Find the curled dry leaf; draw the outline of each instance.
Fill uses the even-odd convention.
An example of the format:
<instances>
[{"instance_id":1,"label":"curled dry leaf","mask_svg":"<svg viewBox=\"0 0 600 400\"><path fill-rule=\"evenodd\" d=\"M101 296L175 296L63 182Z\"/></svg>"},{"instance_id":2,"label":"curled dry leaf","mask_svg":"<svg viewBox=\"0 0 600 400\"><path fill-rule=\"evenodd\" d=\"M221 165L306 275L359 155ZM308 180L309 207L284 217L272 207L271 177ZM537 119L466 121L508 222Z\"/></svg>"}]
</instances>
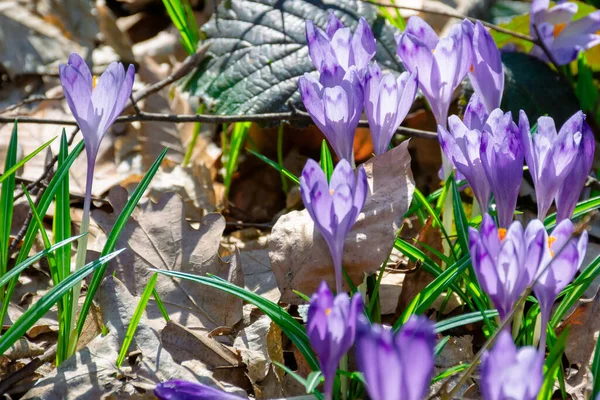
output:
<instances>
[{"instance_id":1,"label":"curled dry leaf","mask_svg":"<svg viewBox=\"0 0 600 400\"><path fill-rule=\"evenodd\" d=\"M99 335L85 347L55 369L46 377L38 381L34 387L23 398L27 399L130 398L149 398L157 383L171 379L181 379L199 382L210 385L215 385L211 372L205 369L189 369L177 362L163 346L156 325L143 316L137 328L130 351L138 349L141 353L131 365L128 359L118 369L115 363L133 313L139 301L139 297L134 297L118 279L108 276L101 285L97 298L101 308L104 323L110 332L105 336ZM243 395L244 391L223 383L222 388Z\"/></svg>"},{"instance_id":2,"label":"curled dry leaf","mask_svg":"<svg viewBox=\"0 0 600 400\"><path fill-rule=\"evenodd\" d=\"M225 228L225 219L218 213L207 214L201 221L198 229L193 229L185 219L185 208L182 199L174 193L164 193L157 202L147 201L136 210L117 241L116 248L128 248L109 265L108 275L115 271L117 276L131 292L138 295L142 293L152 274L151 268L179 271L204 276L209 273L219 276L239 286L243 286L243 276L238 253L233 254L229 262L222 261L218 254L221 237ZM242 301L224 292L189 281L160 276L156 284L156 289L173 320L180 323L193 330L200 329L212 329L219 326L232 326L242 318ZM127 201L127 193L123 188L117 187L110 190L109 199L114 209L114 214L109 214L100 210L94 212L93 217L105 232L109 232ZM149 305L149 319L162 319L153 301Z\"/></svg>"},{"instance_id":3,"label":"curled dry leaf","mask_svg":"<svg viewBox=\"0 0 600 400\"><path fill-rule=\"evenodd\" d=\"M362 211L353 229L346 238L343 265L355 284L362 282L364 274L377 270L386 259L393 246L396 234L402 224L403 217L411 201L414 188L414 184L408 150L408 141L399 146L363 164L367 175L370 191ZM334 273L333 264L327 244L314 225L307 210L290 212L281 217L274 227L270 238L269 251L270 261L282 295L281 301L293 304L302 302L301 298L292 292L294 290L309 294L314 292L322 280L327 281L330 286L334 286Z\"/></svg>"}]
</instances>

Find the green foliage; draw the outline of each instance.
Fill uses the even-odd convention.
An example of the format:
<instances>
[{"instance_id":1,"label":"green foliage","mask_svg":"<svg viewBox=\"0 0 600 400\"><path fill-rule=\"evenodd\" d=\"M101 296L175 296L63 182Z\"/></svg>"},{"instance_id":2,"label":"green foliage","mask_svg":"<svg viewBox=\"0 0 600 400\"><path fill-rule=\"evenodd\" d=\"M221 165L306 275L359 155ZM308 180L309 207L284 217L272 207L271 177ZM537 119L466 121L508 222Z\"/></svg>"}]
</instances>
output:
<instances>
[{"instance_id":1,"label":"green foliage","mask_svg":"<svg viewBox=\"0 0 600 400\"><path fill-rule=\"evenodd\" d=\"M263 0L232 0L218 4L218 9L209 22L202 27L208 38L206 43L210 45L206 58L197 71L186 83L187 90L201 97L204 103L211 105L212 111L218 114L255 114L288 110L288 100L298 107L302 106L297 86L299 77L314 70L306 48L305 29L305 20L311 20L324 30L330 9L334 9L343 23L354 28L362 15L371 26L378 44L376 59L380 66L399 72L403 69L396 55L395 29L377 16L377 7L357 0L333 0L317 1L311 0L285 1Z\"/></svg>"},{"instance_id":2,"label":"green foliage","mask_svg":"<svg viewBox=\"0 0 600 400\"><path fill-rule=\"evenodd\" d=\"M199 42L199 31L193 11L188 0L163 0L164 5L170 18L175 26L179 31L181 35L181 41L187 53L192 54L195 52Z\"/></svg>"},{"instance_id":3,"label":"green foliage","mask_svg":"<svg viewBox=\"0 0 600 400\"><path fill-rule=\"evenodd\" d=\"M549 340L550 352L544 364L544 379L542 387L538 396L538 400L550 400L554 391L554 383L561 367L561 362L562 356L566 347L566 343L569 331L569 327L568 326L554 343L550 343L550 337Z\"/></svg>"},{"instance_id":4,"label":"green foliage","mask_svg":"<svg viewBox=\"0 0 600 400\"><path fill-rule=\"evenodd\" d=\"M250 122L239 122L234 124L232 133L230 146L227 152L223 154L225 169L224 183L225 189L225 197L228 198L229 193L233 176L237 168L238 161L241 150L244 145L250 127L252 123Z\"/></svg>"},{"instance_id":5,"label":"green foliage","mask_svg":"<svg viewBox=\"0 0 600 400\"><path fill-rule=\"evenodd\" d=\"M6 175L6 171L8 171L17 163L17 148L18 144L17 127L17 123L15 123L13 129L6 156L4 168L6 179L2 184L0 191L0 276L6 275L7 270L9 254L8 255L10 234L12 223L12 218L14 206L14 191L16 182L14 174ZM0 301L3 301L3 292L0 292Z\"/></svg>"},{"instance_id":6,"label":"green foliage","mask_svg":"<svg viewBox=\"0 0 600 400\"><path fill-rule=\"evenodd\" d=\"M326 140L323 140L321 147L321 155L320 164L327 178L328 182L330 181L334 169L332 157Z\"/></svg>"}]
</instances>

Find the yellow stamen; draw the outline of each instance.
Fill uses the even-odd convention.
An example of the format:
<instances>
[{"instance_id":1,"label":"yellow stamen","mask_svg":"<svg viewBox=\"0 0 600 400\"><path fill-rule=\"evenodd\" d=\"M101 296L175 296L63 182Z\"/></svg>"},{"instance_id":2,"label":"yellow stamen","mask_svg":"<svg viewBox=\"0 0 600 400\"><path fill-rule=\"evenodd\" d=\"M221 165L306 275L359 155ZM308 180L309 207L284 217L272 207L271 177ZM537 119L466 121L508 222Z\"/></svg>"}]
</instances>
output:
<instances>
[{"instance_id":1,"label":"yellow stamen","mask_svg":"<svg viewBox=\"0 0 600 400\"><path fill-rule=\"evenodd\" d=\"M331 312L331 308L327 308L325 311L326 316L328 316Z\"/></svg>"},{"instance_id":2,"label":"yellow stamen","mask_svg":"<svg viewBox=\"0 0 600 400\"><path fill-rule=\"evenodd\" d=\"M553 35L555 39L565 28L566 26L566 23L562 23L554 26L554 28Z\"/></svg>"},{"instance_id":3,"label":"yellow stamen","mask_svg":"<svg viewBox=\"0 0 600 400\"><path fill-rule=\"evenodd\" d=\"M333 195L335 191L333 190L335 189L330 189L329 193L331 194L329 195Z\"/></svg>"},{"instance_id":4,"label":"yellow stamen","mask_svg":"<svg viewBox=\"0 0 600 400\"><path fill-rule=\"evenodd\" d=\"M474 71L474 64L471 64L469 71L469 72L473 73Z\"/></svg>"},{"instance_id":5,"label":"yellow stamen","mask_svg":"<svg viewBox=\"0 0 600 400\"><path fill-rule=\"evenodd\" d=\"M507 233L507 229L503 228L499 228L498 231L498 237L501 242L505 239Z\"/></svg>"},{"instance_id":6,"label":"yellow stamen","mask_svg":"<svg viewBox=\"0 0 600 400\"><path fill-rule=\"evenodd\" d=\"M554 257L554 253L552 249L552 246L557 239L555 238L557 237L549 236L548 239L548 245L550 252L551 257Z\"/></svg>"},{"instance_id":7,"label":"yellow stamen","mask_svg":"<svg viewBox=\"0 0 600 400\"><path fill-rule=\"evenodd\" d=\"M92 85L92 89L94 89L96 87L97 83L97 76L94 75L93 78Z\"/></svg>"}]
</instances>

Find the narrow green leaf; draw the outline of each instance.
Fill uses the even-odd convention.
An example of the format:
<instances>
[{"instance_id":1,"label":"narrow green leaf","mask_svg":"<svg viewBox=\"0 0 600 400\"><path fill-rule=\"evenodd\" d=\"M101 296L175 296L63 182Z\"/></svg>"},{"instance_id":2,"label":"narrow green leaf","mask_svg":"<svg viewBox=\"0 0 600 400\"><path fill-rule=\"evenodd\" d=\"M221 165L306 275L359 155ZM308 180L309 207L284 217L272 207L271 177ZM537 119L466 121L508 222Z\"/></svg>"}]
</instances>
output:
<instances>
[{"instance_id":1,"label":"narrow green leaf","mask_svg":"<svg viewBox=\"0 0 600 400\"><path fill-rule=\"evenodd\" d=\"M554 383L558 374L561 365L562 355L565 349L569 331L569 327L566 327L557 340L550 347L550 351L544 366L544 380L542 387L538 396L538 400L550 400L554 391Z\"/></svg>"},{"instance_id":2,"label":"narrow green leaf","mask_svg":"<svg viewBox=\"0 0 600 400\"><path fill-rule=\"evenodd\" d=\"M234 126L232 133L230 149L229 149L224 180L225 192L225 198L228 198L232 179L237 167L239 155L243 146L250 127L252 123L250 122L236 122Z\"/></svg>"},{"instance_id":3,"label":"narrow green leaf","mask_svg":"<svg viewBox=\"0 0 600 400\"><path fill-rule=\"evenodd\" d=\"M315 391L318 385L321 383L323 376L321 371L312 371L307 378L305 387L306 389L306 393L309 394Z\"/></svg>"},{"instance_id":4,"label":"narrow green leaf","mask_svg":"<svg viewBox=\"0 0 600 400\"><path fill-rule=\"evenodd\" d=\"M466 363L464 364L460 364L449 368L437 375L432 379L432 384L449 377L454 375L470 367L470 363Z\"/></svg>"},{"instance_id":5,"label":"narrow green leaf","mask_svg":"<svg viewBox=\"0 0 600 400\"><path fill-rule=\"evenodd\" d=\"M322 140L320 165L324 172L328 182L330 181L334 169L332 157L326 140Z\"/></svg>"},{"instance_id":6,"label":"narrow green leaf","mask_svg":"<svg viewBox=\"0 0 600 400\"><path fill-rule=\"evenodd\" d=\"M479 311L467 313L453 317L440 321L435 324L435 329L436 333L440 333L445 331L484 320L484 313L486 318L493 318L499 315L497 310L486 310L482 312Z\"/></svg>"},{"instance_id":7,"label":"narrow green leaf","mask_svg":"<svg viewBox=\"0 0 600 400\"><path fill-rule=\"evenodd\" d=\"M171 20L180 33L181 37L181 41L185 49L188 54L193 54L195 51L199 42L199 30L190 3L186 0L163 0L163 3Z\"/></svg>"},{"instance_id":8,"label":"narrow green leaf","mask_svg":"<svg viewBox=\"0 0 600 400\"><path fill-rule=\"evenodd\" d=\"M293 371L284 365L276 361L272 361L273 363L284 371L303 386L306 388L307 386L307 380L302 377L297 373ZM315 389L312 393L318 400L322 400L324 399L323 394L319 392Z\"/></svg>"},{"instance_id":9,"label":"narrow green leaf","mask_svg":"<svg viewBox=\"0 0 600 400\"><path fill-rule=\"evenodd\" d=\"M584 215L593 210L600 208L600 195L581 202L577 204L571 219L574 220ZM547 230L553 229L556 225L556 213L553 213L544 220L544 225Z\"/></svg>"},{"instance_id":10,"label":"narrow green leaf","mask_svg":"<svg viewBox=\"0 0 600 400\"><path fill-rule=\"evenodd\" d=\"M0 177L0 183L1 183L10 176L18 170L30 160L47 147L55 140L55 137L42 145L35 150L31 153L15 164L9 169L4 171L4 172Z\"/></svg>"},{"instance_id":11,"label":"narrow green leaf","mask_svg":"<svg viewBox=\"0 0 600 400\"><path fill-rule=\"evenodd\" d=\"M62 281L59 285L54 287L39 300L22 314L22 315L5 333L0 339L0 354L4 354L17 340L41 318L45 315L52 306L70 289L79 282L100 265L107 262L118 254L123 250L119 250L88 264Z\"/></svg>"},{"instance_id":12,"label":"narrow green leaf","mask_svg":"<svg viewBox=\"0 0 600 400\"><path fill-rule=\"evenodd\" d=\"M595 399L600 391L600 340L598 340L596 344L595 349L593 361L591 371L593 375L593 389L591 399Z\"/></svg>"},{"instance_id":13,"label":"narrow green leaf","mask_svg":"<svg viewBox=\"0 0 600 400\"><path fill-rule=\"evenodd\" d=\"M439 217L439 212L433 209L423 194L419 190L415 188L414 191L413 198L421 202L423 206L428 213L434 220L434 225L440 229L443 235L449 246L452 250L453 258L456 259L456 255L452 247L452 241L451 241L448 233L444 227Z\"/></svg>"},{"instance_id":14,"label":"narrow green leaf","mask_svg":"<svg viewBox=\"0 0 600 400\"><path fill-rule=\"evenodd\" d=\"M139 302L133 314L127 329L125 337L118 356L116 364L119 369L127 354L127 352L130 346L137 327L146 308L149 300L154 290L158 275L157 273L154 273L148 282L143 292Z\"/></svg>"},{"instance_id":15,"label":"narrow green leaf","mask_svg":"<svg viewBox=\"0 0 600 400\"><path fill-rule=\"evenodd\" d=\"M281 173L294 182L294 183L299 184L299 178L282 166L266 157L252 150L248 149L247 151L260 159L274 168Z\"/></svg>"},{"instance_id":16,"label":"narrow green leaf","mask_svg":"<svg viewBox=\"0 0 600 400\"><path fill-rule=\"evenodd\" d=\"M166 323L170 321L170 317L156 289L153 289L152 294L154 298L158 308Z\"/></svg>"},{"instance_id":17,"label":"narrow green leaf","mask_svg":"<svg viewBox=\"0 0 600 400\"><path fill-rule=\"evenodd\" d=\"M112 252L121 233L142 196L158 169L169 148L165 148L148 170L144 177L140 182L118 217L109 235L102 251L102 256ZM94 296L100 285L107 267L105 264L100 266L94 273L89 286L84 303L82 306L76 327L77 337L80 336L86 319L92 304Z\"/></svg>"},{"instance_id":18,"label":"narrow green leaf","mask_svg":"<svg viewBox=\"0 0 600 400\"><path fill-rule=\"evenodd\" d=\"M435 347L434 350L435 357L439 356L439 355L449 340L450 338L450 336L446 336L444 337L443 337L437 342Z\"/></svg>"},{"instance_id":19,"label":"narrow green leaf","mask_svg":"<svg viewBox=\"0 0 600 400\"><path fill-rule=\"evenodd\" d=\"M9 174L5 182L2 183L0 195L0 276L5 274L7 270L9 242L12 223L14 200L14 193L16 182L14 174ZM6 156L4 171L9 171L17 162L18 137L17 132L17 123L15 121ZM0 292L0 301L3 297L3 292Z\"/></svg>"},{"instance_id":20,"label":"narrow green leaf","mask_svg":"<svg viewBox=\"0 0 600 400\"><path fill-rule=\"evenodd\" d=\"M460 246L463 254L468 254L469 250L468 229L469 227L467 219L455 179L453 177L449 177L452 187L452 197L454 218L455 222L457 235Z\"/></svg>"},{"instance_id":21,"label":"narrow green leaf","mask_svg":"<svg viewBox=\"0 0 600 400\"><path fill-rule=\"evenodd\" d=\"M282 330L301 352L312 370L318 370L318 363L310 345L305 329L285 310L275 303L256 294L213 275L206 277L174 271L156 270L152 271L176 278L185 279L218 289L236 296L257 307L270 318L275 324L279 326Z\"/></svg>"}]
</instances>

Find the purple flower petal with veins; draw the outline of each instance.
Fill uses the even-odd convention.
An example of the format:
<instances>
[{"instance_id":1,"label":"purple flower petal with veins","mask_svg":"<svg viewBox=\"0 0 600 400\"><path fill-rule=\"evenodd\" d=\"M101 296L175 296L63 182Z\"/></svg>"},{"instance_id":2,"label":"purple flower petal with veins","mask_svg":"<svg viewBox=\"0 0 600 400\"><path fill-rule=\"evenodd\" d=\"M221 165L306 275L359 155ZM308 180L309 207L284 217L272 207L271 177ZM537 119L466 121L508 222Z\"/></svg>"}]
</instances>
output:
<instances>
[{"instance_id":1,"label":"purple flower petal with veins","mask_svg":"<svg viewBox=\"0 0 600 400\"><path fill-rule=\"evenodd\" d=\"M326 398L331 399L335 377L338 365L343 357L354 343L358 316L362 313L363 307L361 295L357 293L350 299L347 293L340 293L334 297L324 280L311 298L307 319L306 331L313 349L318 357L321 370L325 379L324 387Z\"/></svg>"},{"instance_id":2,"label":"purple flower petal with veins","mask_svg":"<svg viewBox=\"0 0 600 400\"><path fill-rule=\"evenodd\" d=\"M359 369L364 375L369 396L373 400L422 400L429 391L429 386L434 370L434 349L436 338L433 324L423 316L412 316L400 329L395 335L391 329L377 324L370 326L364 317L359 320L356 343L356 356Z\"/></svg>"},{"instance_id":3,"label":"purple flower petal with veins","mask_svg":"<svg viewBox=\"0 0 600 400\"><path fill-rule=\"evenodd\" d=\"M160 400L240 400L242 398L203 384L180 380L170 380L157 385L154 391L154 395Z\"/></svg>"},{"instance_id":4,"label":"purple flower petal with veins","mask_svg":"<svg viewBox=\"0 0 600 400\"><path fill-rule=\"evenodd\" d=\"M375 63L367 68L365 79L365 111L368 119L373 141L374 153L378 155L385 153L394 134L410 110L418 89L417 76L416 72L412 74L404 72L397 78L391 73L383 75L378 65Z\"/></svg>"},{"instance_id":5,"label":"purple flower petal with veins","mask_svg":"<svg viewBox=\"0 0 600 400\"><path fill-rule=\"evenodd\" d=\"M315 226L327 242L332 256L335 272L337 293L342 293L342 257L345 239L352 228L362 209L368 192L366 173L360 166L356 176L347 160L342 159L335 168L329 183L321 167L313 160L309 159L304 167L300 180L301 195L306 208L314 222Z\"/></svg>"}]
</instances>

